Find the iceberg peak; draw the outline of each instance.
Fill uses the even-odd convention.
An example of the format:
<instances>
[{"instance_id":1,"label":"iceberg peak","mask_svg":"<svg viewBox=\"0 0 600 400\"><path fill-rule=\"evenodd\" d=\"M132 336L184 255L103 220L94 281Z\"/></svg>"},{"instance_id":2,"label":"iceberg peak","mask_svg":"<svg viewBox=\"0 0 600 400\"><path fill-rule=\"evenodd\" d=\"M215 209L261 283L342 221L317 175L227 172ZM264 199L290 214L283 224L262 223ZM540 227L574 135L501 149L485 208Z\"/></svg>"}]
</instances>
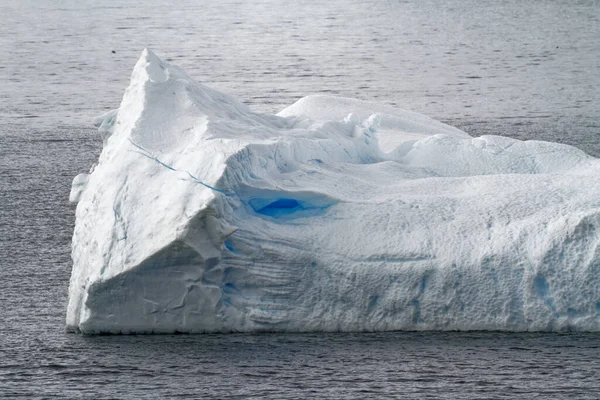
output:
<instances>
[{"instance_id":1,"label":"iceberg peak","mask_svg":"<svg viewBox=\"0 0 600 400\"><path fill-rule=\"evenodd\" d=\"M309 95L275 115L258 114L228 95L193 81L185 72L144 49L118 111L107 113L96 121L106 143L95 169L74 179L70 200L78 202L72 246L73 264L66 321L68 329L89 333L139 333L164 332L443 330L600 330L600 204L600 162L572 146L491 136L475 137L421 115L354 99Z\"/></svg>"},{"instance_id":2,"label":"iceberg peak","mask_svg":"<svg viewBox=\"0 0 600 400\"><path fill-rule=\"evenodd\" d=\"M142 80L147 79L154 83L162 83L169 79L169 73L167 67L160 58L158 58L150 49L144 49L134 68L133 76Z\"/></svg>"}]
</instances>

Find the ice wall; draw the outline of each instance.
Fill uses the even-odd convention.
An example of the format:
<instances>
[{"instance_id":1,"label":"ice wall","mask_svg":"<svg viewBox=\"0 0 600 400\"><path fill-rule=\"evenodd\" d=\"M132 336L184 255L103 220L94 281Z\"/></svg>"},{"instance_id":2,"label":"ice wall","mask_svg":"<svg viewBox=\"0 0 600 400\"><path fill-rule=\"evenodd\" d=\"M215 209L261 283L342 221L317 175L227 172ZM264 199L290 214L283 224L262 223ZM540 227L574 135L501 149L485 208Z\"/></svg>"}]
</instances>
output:
<instances>
[{"instance_id":1,"label":"ice wall","mask_svg":"<svg viewBox=\"0 0 600 400\"><path fill-rule=\"evenodd\" d=\"M102 154L90 173L75 177L70 200L78 202L72 248L73 263L66 327L86 333L215 332L249 331L495 330L600 330L600 259L598 251L600 220L600 162L573 147L552 143L516 140L498 136L470 137L461 131L418 114L351 99L322 96L305 97L276 115L256 114L236 100L193 81L184 72L145 50L135 67L120 108L97 119L104 142Z\"/></svg>"}]
</instances>

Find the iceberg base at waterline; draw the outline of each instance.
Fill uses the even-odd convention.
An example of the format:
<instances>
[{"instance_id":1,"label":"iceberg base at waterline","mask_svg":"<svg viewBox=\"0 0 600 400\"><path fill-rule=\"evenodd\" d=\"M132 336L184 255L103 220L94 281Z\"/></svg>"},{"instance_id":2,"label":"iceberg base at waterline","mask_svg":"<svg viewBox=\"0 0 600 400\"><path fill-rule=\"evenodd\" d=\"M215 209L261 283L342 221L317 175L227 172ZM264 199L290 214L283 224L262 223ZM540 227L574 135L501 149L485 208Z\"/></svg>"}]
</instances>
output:
<instances>
[{"instance_id":1,"label":"iceberg base at waterline","mask_svg":"<svg viewBox=\"0 0 600 400\"><path fill-rule=\"evenodd\" d=\"M87 333L154 333L191 332L451 330L566 331L600 331L600 161L573 147L549 142L523 141L497 136L471 137L464 132L421 115L358 100L325 96L307 96L276 115L258 114L231 97L196 82L146 49L137 63L119 109L96 120L105 146L92 172L75 177L70 199L77 204L72 250L73 265L66 322L69 330Z\"/></svg>"}]
</instances>

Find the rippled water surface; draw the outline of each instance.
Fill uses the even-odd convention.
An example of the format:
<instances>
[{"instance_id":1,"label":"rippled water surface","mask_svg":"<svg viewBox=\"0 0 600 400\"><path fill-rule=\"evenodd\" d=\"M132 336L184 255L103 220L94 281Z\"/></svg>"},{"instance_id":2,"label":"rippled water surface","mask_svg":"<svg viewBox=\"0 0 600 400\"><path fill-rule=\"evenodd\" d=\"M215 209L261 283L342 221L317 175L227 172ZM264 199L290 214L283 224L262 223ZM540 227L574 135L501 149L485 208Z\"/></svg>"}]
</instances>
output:
<instances>
[{"instance_id":1,"label":"rippled water surface","mask_svg":"<svg viewBox=\"0 0 600 400\"><path fill-rule=\"evenodd\" d=\"M298 335L212 335L84 337L63 332L70 267L70 243L75 211L67 202L72 177L90 167L100 153L101 141L89 124L93 116L118 106L132 68L143 47L149 47L209 86L231 93L262 112L273 112L310 93L327 93L373 100L420 112L457 126L472 134L500 134L525 139L552 140L572 144L596 156L600 155L600 3L592 0L476 1L472 0L342 1L181 1L175 6L164 0L96 1L7 0L0 2L0 320L0 397L129 398L211 397L266 398L600 398L600 336L595 334L415 333Z\"/></svg>"},{"instance_id":2,"label":"rippled water surface","mask_svg":"<svg viewBox=\"0 0 600 400\"><path fill-rule=\"evenodd\" d=\"M383 334L354 334L149 336L84 337L72 335L63 338L58 345L47 343L42 337L33 339L19 361L30 363L29 369L14 365L3 368L0 385L8 395L36 395L97 398L193 397L278 398L397 398L412 399L435 398L475 399L490 398L562 398L597 399L600 395L597 370L600 353L597 336L589 335L566 336L537 334L522 335L491 333L387 333Z\"/></svg>"}]
</instances>

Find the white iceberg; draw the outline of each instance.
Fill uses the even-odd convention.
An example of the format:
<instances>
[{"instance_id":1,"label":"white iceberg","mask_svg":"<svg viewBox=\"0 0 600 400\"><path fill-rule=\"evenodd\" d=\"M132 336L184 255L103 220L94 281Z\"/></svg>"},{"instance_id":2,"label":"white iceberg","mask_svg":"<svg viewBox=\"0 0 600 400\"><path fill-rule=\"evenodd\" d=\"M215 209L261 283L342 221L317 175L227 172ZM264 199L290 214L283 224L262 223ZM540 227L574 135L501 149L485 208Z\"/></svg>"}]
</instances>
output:
<instances>
[{"instance_id":1,"label":"white iceberg","mask_svg":"<svg viewBox=\"0 0 600 400\"><path fill-rule=\"evenodd\" d=\"M145 50L135 67L120 108L97 119L105 145L93 172L76 176L70 198L78 203L72 247L73 265L66 322L68 329L88 333L136 333L265 331L498 330L525 331L550 330L600 330L600 161L573 147L553 143L517 140L498 136L471 137L461 131L417 114L351 99L309 95L276 115L257 114L231 97L194 82L183 71Z\"/></svg>"}]
</instances>

